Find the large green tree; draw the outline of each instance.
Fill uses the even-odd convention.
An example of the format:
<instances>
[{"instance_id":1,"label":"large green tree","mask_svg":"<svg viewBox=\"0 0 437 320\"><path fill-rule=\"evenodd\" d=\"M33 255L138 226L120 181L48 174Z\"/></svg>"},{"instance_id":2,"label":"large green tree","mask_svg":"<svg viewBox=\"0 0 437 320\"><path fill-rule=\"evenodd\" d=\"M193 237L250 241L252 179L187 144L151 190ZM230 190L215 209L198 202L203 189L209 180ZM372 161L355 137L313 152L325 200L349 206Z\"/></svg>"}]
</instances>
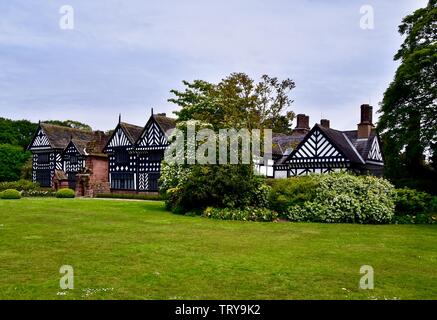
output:
<instances>
[{"instance_id":1,"label":"large green tree","mask_svg":"<svg viewBox=\"0 0 437 320\"><path fill-rule=\"evenodd\" d=\"M428 164L424 161L424 156L436 160L437 121L437 0L430 0L426 7L417 10L412 14L405 17L399 27L399 32L406 38L395 56L395 60L400 62L393 81L385 92L380 111L381 115L378 126L383 138L386 163L386 174L391 178L409 177L419 179L433 173L426 169Z\"/></svg>"},{"instance_id":2,"label":"large green tree","mask_svg":"<svg viewBox=\"0 0 437 320\"><path fill-rule=\"evenodd\" d=\"M48 120L43 122L46 123L61 126L88 131L92 131L91 125L90 127L89 125L79 122L80 121L68 120L62 121L58 120Z\"/></svg>"},{"instance_id":3,"label":"large green tree","mask_svg":"<svg viewBox=\"0 0 437 320\"><path fill-rule=\"evenodd\" d=\"M257 82L244 73L233 73L216 85L202 80L198 80L191 82L184 81L185 88L183 91L175 90L170 91L176 96L168 100L180 106L180 110L176 112L179 121L196 120L211 124L216 129L229 127L234 128L260 129L269 128L278 133L289 133L291 129L291 123L295 114L290 110L293 102L289 95L295 84L291 79L279 80L275 77L265 75Z\"/></svg>"},{"instance_id":4,"label":"large green tree","mask_svg":"<svg viewBox=\"0 0 437 320\"><path fill-rule=\"evenodd\" d=\"M25 163L30 156L30 152L24 152L22 147L18 146L14 146L9 144L0 144L0 181L15 181L20 179L21 175L22 168Z\"/></svg>"}]
</instances>

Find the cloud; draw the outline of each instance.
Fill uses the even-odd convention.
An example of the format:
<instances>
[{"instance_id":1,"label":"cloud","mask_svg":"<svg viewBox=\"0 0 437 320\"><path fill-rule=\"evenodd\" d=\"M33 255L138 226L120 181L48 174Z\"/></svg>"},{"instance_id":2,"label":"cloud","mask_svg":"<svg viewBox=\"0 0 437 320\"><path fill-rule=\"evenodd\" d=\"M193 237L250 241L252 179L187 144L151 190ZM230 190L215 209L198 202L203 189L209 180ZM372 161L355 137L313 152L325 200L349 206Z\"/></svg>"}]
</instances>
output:
<instances>
[{"instance_id":1,"label":"cloud","mask_svg":"<svg viewBox=\"0 0 437 320\"><path fill-rule=\"evenodd\" d=\"M142 125L146 122L150 108L168 113L176 108L166 101L170 96L169 89L181 88L181 80L203 79L216 82L231 72L245 72L256 78L265 73L283 78L293 78L298 86L293 93L295 111L310 114L312 122L319 120L321 114L330 119L333 126L340 129L354 129L359 117L359 104L371 101L376 107L397 66L391 59L402 41L396 30L403 16L424 5L426 1L407 0L393 1L321 1L317 0L295 1L278 0L202 1L198 0L128 1L105 0L93 1L69 1L75 10L75 31L59 30L59 8L66 3L58 0L35 3L15 0L0 3L0 69L0 115L15 118L27 118L34 121L50 118L79 120L101 129L110 129L115 125L118 113L122 111L124 120ZM375 29L363 31L359 27L360 15L359 10L362 4L371 4L375 11Z\"/></svg>"}]
</instances>

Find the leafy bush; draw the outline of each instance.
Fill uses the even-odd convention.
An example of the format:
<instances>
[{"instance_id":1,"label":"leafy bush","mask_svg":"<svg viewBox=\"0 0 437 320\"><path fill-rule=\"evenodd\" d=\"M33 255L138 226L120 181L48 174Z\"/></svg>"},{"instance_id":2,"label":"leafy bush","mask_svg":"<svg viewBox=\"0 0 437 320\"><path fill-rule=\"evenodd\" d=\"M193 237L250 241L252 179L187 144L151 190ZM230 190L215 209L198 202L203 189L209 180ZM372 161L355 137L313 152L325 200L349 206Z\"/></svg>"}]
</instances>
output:
<instances>
[{"instance_id":1,"label":"leafy bush","mask_svg":"<svg viewBox=\"0 0 437 320\"><path fill-rule=\"evenodd\" d=\"M421 192L414 189L404 188L400 189L396 189L395 210L395 215L400 216L408 215L415 216L418 214L423 214L429 212L433 209L434 203L435 201L432 196L424 192Z\"/></svg>"},{"instance_id":2,"label":"leafy bush","mask_svg":"<svg viewBox=\"0 0 437 320\"><path fill-rule=\"evenodd\" d=\"M290 203L286 210L287 217L292 221L306 221L336 223L387 223L391 222L394 212L394 202L393 200L394 188L387 180L369 176L356 176L345 173L333 173L335 174L313 175L310 177L301 177L306 181L302 182L295 182L297 178L285 179L291 184L303 185L305 187L290 187L290 190L297 190L289 198L283 194L283 200L279 205L284 206L288 203ZM274 200L272 205L278 205L278 202Z\"/></svg>"},{"instance_id":3,"label":"leafy bush","mask_svg":"<svg viewBox=\"0 0 437 320\"><path fill-rule=\"evenodd\" d=\"M75 191L71 189L67 188L63 188L65 189L61 189L56 192L56 198L74 198L75 196Z\"/></svg>"},{"instance_id":4,"label":"leafy bush","mask_svg":"<svg viewBox=\"0 0 437 320\"><path fill-rule=\"evenodd\" d=\"M225 220L255 221L264 222L272 221L276 220L278 216L277 213L271 210L263 208L256 208L250 207L241 209L229 208L215 208L209 207L203 211L203 216L210 218Z\"/></svg>"},{"instance_id":5,"label":"leafy bush","mask_svg":"<svg viewBox=\"0 0 437 320\"><path fill-rule=\"evenodd\" d=\"M146 194L117 194L107 193L103 193L101 194L97 194L96 198L106 198L125 199L129 199L148 200L162 200L162 198L160 195Z\"/></svg>"},{"instance_id":6,"label":"leafy bush","mask_svg":"<svg viewBox=\"0 0 437 320\"><path fill-rule=\"evenodd\" d=\"M2 192L1 193L1 199L21 199L21 195L19 191L12 189L8 189Z\"/></svg>"},{"instance_id":7,"label":"leafy bush","mask_svg":"<svg viewBox=\"0 0 437 320\"><path fill-rule=\"evenodd\" d=\"M289 207L296 205L303 205L305 202L314 200L316 195L315 191L318 181L316 176L312 175L307 175L309 176L294 177L287 179L273 179L266 181L271 188L271 191L269 195L269 207L281 214L285 213Z\"/></svg>"},{"instance_id":8,"label":"leafy bush","mask_svg":"<svg viewBox=\"0 0 437 320\"><path fill-rule=\"evenodd\" d=\"M251 165L194 165L189 167L163 164L160 182L160 192L165 194L167 208L173 211L174 213L201 212L207 207L228 208L261 207L267 206L270 187L265 184L263 179L254 175Z\"/></svg>"},{"instance_id":9,"label":"leafy bush","mask_svg":"<svg viewBox=\"0 0 437 320\"><path fill-rule=\"evenodd\" d=\"M411 215L409 215L395 216L393 219L393 223L398 224L436 224L437 222L437 216L433 216L429 214L419 214L415 216Z\"/></svg>"},{"instance_id":10,"label":"leafy bush","mask_svg":"<svg viewBox=\"0 0 437 320\"><path fill-rule=\"evenodd\" d=\"M22 197L54 197L56 196L56 192L51 190L32 190L28 191L24 191L21 193Z\"/></svg>"},{"instance_id":11,"label":"leafy bush","mask_svg":"<svg viewBox=\"0 0 437 320\"><path fill-rule=\"evenodd\" d=\"M14 189L20 191L24 191L39 190L39 185L30 181L22 179L21 180L9 182L0 182L0 191L3 191L9 189Z\"/></svg>"}]
</instances>

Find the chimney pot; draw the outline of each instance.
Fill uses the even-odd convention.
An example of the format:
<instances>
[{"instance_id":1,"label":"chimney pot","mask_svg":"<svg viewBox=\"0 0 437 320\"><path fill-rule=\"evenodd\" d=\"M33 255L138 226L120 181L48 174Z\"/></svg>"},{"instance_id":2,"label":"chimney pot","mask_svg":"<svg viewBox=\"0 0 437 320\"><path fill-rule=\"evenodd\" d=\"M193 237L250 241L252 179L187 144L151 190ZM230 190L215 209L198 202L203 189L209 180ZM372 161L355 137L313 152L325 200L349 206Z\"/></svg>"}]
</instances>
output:
<instances>
[{"instance_id":1,"label":"chimney pot","mask_svg":"<svg viewBox=\"0 0 437 320\"><path fill-rule=\"evenodd\" d=\"M330 120L326 119L321 119L320 124L322 127L326 128L330 128Z\"/></svg>"},{"instance_id":2,"label":"chimney pot","mask_svg":"<svg viewBox=\"0 0 437 320\"><path fill-rule=\"evenodd\" d=\"M297 117L297 123L296 128L292 131L294 132L302 134L306 134L310 130L309 123L309 116L308 116L304 114L298 114Z\"/></svg>"}]
</instances>

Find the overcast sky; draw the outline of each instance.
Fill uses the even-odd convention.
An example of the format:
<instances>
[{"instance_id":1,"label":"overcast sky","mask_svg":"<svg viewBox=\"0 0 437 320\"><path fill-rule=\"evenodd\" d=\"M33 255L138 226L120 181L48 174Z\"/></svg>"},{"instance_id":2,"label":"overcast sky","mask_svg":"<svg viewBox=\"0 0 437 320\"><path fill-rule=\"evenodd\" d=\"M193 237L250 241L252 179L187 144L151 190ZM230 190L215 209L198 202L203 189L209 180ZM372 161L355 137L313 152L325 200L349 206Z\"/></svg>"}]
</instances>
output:
<instances>
[{"instance_id":1,"label":"overcast sky","mask_svg":"<svg viewBox=\"0 0 437 320\"><path fill-rule=\"evenodd\" d=\"M359 105L370 102L376 108L397 67L392 58L402 41L396 30L403 17L426 4L426 0L381 0L369 1L347 0L268 0L165 0L155 1L133 0L59 0L30 1L9 0L0 2L0 117L37 121L49 119L71 119L88 123L95 129L111 130L116 124L120 112L124 121L144 126L149 116L151 106L157 112L171 113L177 108L167 101L171 89L182 88L180 81L198 79L217 82L232 72L244 72L257 79L263 74L292 79L296 82L296 88L291 95L294 100L293 112L309 114L311 125L319 121L321 116L331 120L331 126L337 129L354 129L359 120ZM60 7L67 4L74 8L74 30L64 30L59 27ZM360 7L369 4L374 8L374 29L364 30L360 27Z\"/></svg>"}]
</instances>

